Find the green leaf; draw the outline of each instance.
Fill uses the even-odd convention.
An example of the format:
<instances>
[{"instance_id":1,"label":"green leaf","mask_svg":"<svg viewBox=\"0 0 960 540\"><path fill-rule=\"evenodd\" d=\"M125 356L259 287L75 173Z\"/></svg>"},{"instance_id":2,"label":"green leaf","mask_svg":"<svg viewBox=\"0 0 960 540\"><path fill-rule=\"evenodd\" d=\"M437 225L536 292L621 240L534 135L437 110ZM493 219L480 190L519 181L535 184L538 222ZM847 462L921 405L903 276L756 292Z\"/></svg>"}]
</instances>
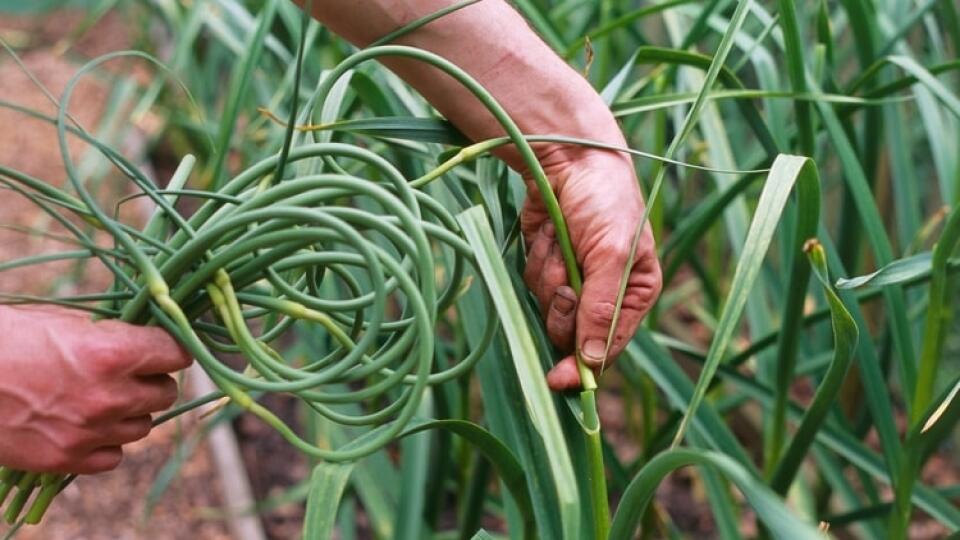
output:
<instances>
[{"instance_id":1,"label":"green leaf","mask_svg":"<svg viewBox=\"0 0 960 540\"><path fill-rule=\"evenodd\" d=\"M466 145L470 141L448 122L439 118L399 117L379 117L351 120L344 120L331 123L312 126L300 127L301 131L327 131L344 132L374 137L390 139L400 139L421 142L435 143L449 145Z\"/></svg>"},{"instance_id":2,"label":"green leaf","mask_svg":"<svg viewBox=\"0 0 960 540\"><path fill-rule=\"evenodd\" d=\"M830 285L824 251L818 242L811 240L805 248L815 275L822 287L830 309L834 340L834 356L826 374L820 382L795 434L775 468L771 481L772 490L782 495L786 494L807 452L826 418L838 395L852 359L860 333L852 317ZM788 394L779 389L777 394L779 398Z\"/></svg>"},{"instance_id":3,"label":"green leaf","mask_svg":"<svg viewBox=\"0 0 960 540\"><path fill-rule=\"evenodd\" d=\"M541 364L518 299L512 287L508 273L482 207L475 207L461 213L458 217L465 237L474 250L480 272L491 296L509 345L513 361L525 399L524 405L544 443L559 503L565 538L575 538L579 531L580 504L576 478L554 404L547 386Z\"/></svg>"},{"instance_id":4,"label":"green leaf","mask_svg":"<svg viewBox=\"0 0 960 540\"><path fill-rule=\"evenodd\" d=\"M413 422L400 437L405 437L422 431L442 429L460 436L471 443L494 467L498 475L504 483L517 504L524 519L525 529L532 535L534 525L531 502L525 473L518 460L506 445L502 441L480 426L471 422L462 420L432 420L434 421Z\"/></svg>"},{"instance_id":5,"label":"green leaf","mask_svg":"<svg viewBox=\"0 0 960 540\"><path fill-rule=\"evenodd\" d=\"M690 421L702 401L718 367L728 352L741 315L759 272L788 199L796 183L819 184L817 172L812 160L797 156L780 155L774 162L759 200L731 286L731 292L727 299L704 366L687 410L682 420L673 444L681 440ZM819 205L819 199L799 200L799 211L804 212L812 205ZM803 190L809 194L819 194L819 187Z\"/></svg>"},{"instance_id":6,"label":"green leaf","mask_svg":"<svg viewBox=\"0 0 960 540\"><path fill-rule=\"evenodd\" d=\"M353 468L354 463L329 463L325 462L316 466L312 473L310 491L307 501L306 514L304 520L303 539L308 540L319 540L332 538L333 533L336 522L337 509Z\"/></svg>"},{"instance_id":7,"label":"green leaf","mask_svg":"<svg viewBox=\"0 0 960 540\"><path fill-rule=\"evenodd\" d=\"M256 29L250 33L244 45L245 54L236 65L231 78L227 99L221 119L216 146L218 153L215 159L212 175L214 188L219 187L221 183L227 156L240 114L240 107L243 100L253 79L253 73L256 66L264 49L264 43L269 35L269 30L276 13L277 0L269 0L258 16Z\"/></svg>"},{"instance_id":8,"label":"green leaf","mask_svg":"<svg viewBox=\"0 0 960 540\"><path fill-rule=\"evenodd\" d=\"M839 278L836 283L837 289L852 289L864 287L879 287L890 285L903 284L922 277L929 275L932 265L932 252L925 252L896 260L871 273L851 278Z\"/></svg>"},{"instance_id":9,"label":"green leaf","mask_svg":"<svg viewBox=\"0 0 960 540\"><path fill-rule=\"evenodd\" d=\"M712 467L720 472L738 487L748 501L760 520L764 522L775 537L794 540L804 539L821 540L825 537L815 526L800 519L791 513L780 498L744 467L726 455L716 452L696 449L676 448L659 454L647 463L632 480L624 493L614 518L609 540L628 540L633 538L640 519L654 496L657 488L664 477L679 468L692 465Z\"/></svg>"}]
</instances>

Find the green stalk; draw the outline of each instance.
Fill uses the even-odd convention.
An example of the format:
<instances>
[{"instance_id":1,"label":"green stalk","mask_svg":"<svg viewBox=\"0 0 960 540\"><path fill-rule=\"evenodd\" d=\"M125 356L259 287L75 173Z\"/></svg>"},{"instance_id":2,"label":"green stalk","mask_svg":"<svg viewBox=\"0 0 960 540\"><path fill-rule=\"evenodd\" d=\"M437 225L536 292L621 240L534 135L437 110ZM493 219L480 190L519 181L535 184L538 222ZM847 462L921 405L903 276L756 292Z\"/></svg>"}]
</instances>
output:
<instances>
[{"instance_id":1,"label":"green stalk","mask_svg":"<svg viewBox=\"0 0 960 540\"><path fill-rule=\"evenodd\" d=\"M16 486L18 491L8 506L4 513L4 518L7 523L12 525L17 522L24 506L37 486L39 479L39 473L25 473L20 479Z\"/></svg>"},{"instance_id":2,"label":"green stalk","mask_svg":"<svg viewBox=\"0 0 960 540\"><path fill-rule=\"evenodd\" d=\"M586 389L580 393L581 406L583 411L583 424L587 453L588 468L587 475L590 489L591 503L593 514L593 528L594 538L605 539L609 536L610 526L610 511L607 498L606 479L604 464L600 421L597 409L597 402L594 389Z\"/></svg>"},{"instance_id":3,"label":"green stalk","mask_svg":"<svg viewBox=\"0 0 960 540\"><path fill-rule=\"evenodd\" d=\"M810 273L809 263L795 250L787 291L787 301L784 306L782 325L783 331L778 338L777 357L774 367L774 376L778 396L770 422L770 429L765 435L765 462L768 474L772 474L780 459L786 433L786 402L794 375L799 337L798 321L801 317ZM805 62L796 4L792 0L779 0L781 26L784 37L784 49L792 88L794 92L804 95L807 91ZM801 154L814 159L815 145L812 110L809 103L798 99L794 104L798 128L798 140ZM817 234L819 215L810 216L805 212L798 216L795 246L800 247L803 241Z\"/></svg>"},{"instance_id":4,"label":"green stalk","mask_svg":"<svg viewBox=\"0 0 960 540\"><path fill-rule=\"evenodd\" d=\"M24 518L25 523L32 525L39 523L55 497L62 489L65 486L63 477L55 474L46 473L41 475L39 483L41 489Z\"/></svg>"},{"instance_id":5,"label":"green stalk","mask_svg":"<svg viewBox=\"0 0 960 540\"><path fill-rule=\"evenodd\" d=\"M5 467L0 470L0 507L1 507L13 489L19 482L24 473Z\"/></svg>"},{"instance_id":6,"label":"green stalk","mask_svg":"<svg viewBox=\"0 0 960 540\"><path fill-rule=\"evenodd\" d=\"M916 387L910 421L911 429L903 448L903 455L894 485L895 498L890 520L890 535L895 540L907 538L912 510L911 500L915 483L924 459L925 446L921 442L921 436L927 429L926 423L935 390L936 379L945 341L953 316L952 301L957 291L957 280L955 275L950 275L947 270L949 260L960 244L960 207L955 207L948 218L943 231L933 250L931 278Z\"/></svg>"},{"instance_id":7,"label":"green stalk","mask_svg":"<svg viewBox=\"0 0 960 540\"><path fill-rule=\"evenodd\" d=\"M943 346L953 318L952 302L956 288L957 278L948 274L948 263L960 243L960 204L951 211L942 233L933 250L929 299L926 315L918 371L911 421L913 425L917 424L930 404L935 391L935 384L940 360L943 355Z\"/></svg>"}]
</instances>

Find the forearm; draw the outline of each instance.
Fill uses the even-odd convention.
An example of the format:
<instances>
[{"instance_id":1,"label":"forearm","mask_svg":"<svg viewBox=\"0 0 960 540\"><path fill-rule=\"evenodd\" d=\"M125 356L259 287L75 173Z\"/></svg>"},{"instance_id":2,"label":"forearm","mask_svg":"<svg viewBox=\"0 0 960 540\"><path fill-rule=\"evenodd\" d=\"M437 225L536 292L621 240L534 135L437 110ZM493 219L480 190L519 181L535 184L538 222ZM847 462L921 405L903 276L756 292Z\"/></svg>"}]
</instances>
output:
<instances>
[{"instance_id":1,"label":"forearm","mask_svg":"<svg viewBox=\"0 0 960 540\"><path fill-rule=\"evenodd\" d=\"M622 134L609 110L586 80L559 58L528 26L521 16L502 0L484 0L446 16L400 38L397 42L437 53L464 69L487 89L526 134L559 134L600 140L612 144L623 144ZM323 0L314 2L314 15L335 32L359 46L363 46L414 20L451 4L454 0ZM504 135L502 127L480 102L464 87L437 69L418 61L386 57L383 62L424 95L427 100L471 139L481 140ZM514 152L505 152L501 155L516 168L520 165ZM540 146L541 154L554 156L557 148Z\"/></svg>"}]
</instances>

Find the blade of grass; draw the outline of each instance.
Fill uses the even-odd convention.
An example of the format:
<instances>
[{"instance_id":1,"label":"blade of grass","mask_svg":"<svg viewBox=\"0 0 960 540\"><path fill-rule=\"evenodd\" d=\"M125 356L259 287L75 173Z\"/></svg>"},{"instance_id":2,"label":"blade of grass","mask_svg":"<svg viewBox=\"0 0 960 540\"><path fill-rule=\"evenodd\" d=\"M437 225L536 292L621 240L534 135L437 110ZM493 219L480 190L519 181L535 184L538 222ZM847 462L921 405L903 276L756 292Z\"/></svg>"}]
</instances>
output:
<instances>
[{"instance_id":1,"label":"blade of grass","mask_svg":"<svg viewBox=\"0 0 960 540\"><path fill-rule=\"evenodd\" d=\"M840 299L833 290L830 284L824 250L817 240L810 240L804 247L816 277L822 287L830 308L834 338L834 356L827 373L820 382L803 418L797 430L782 456L773 469L770 485L775 492L785 495L797 473L802 461L837 397L851 361L858 339L858 329L852 318ZM776 392L775 410L781 410L786 421L786 399L780 397L788 395L787 389L777 387Z\"/></svg>"},{"instance_id":2,"label":"blade of grass","mask_svg":"<svg viewBox=\"0 0 960 540\"><path fill-rule=\"evenodd\" d=\"M264 44L275 16L278 0L268 0L265 7L260 12L257 17L257 25L255 31L250 33L247 40L244 44L244 56L237 62L230 80L228 93L222 114L215 148L219 149L213 165L211 176L213 190L221 187L225 178L224 169L231 144L241 112L241 104L245 98L253 78L254 72L264 49Z\"/></svg>"},{"instance_id":3,"label":"blade of grass","mask_svg":"<svg viewBox=\"0 0 960 540\"><path fill-rule=\"evenodd\" d=\"M681 467L693 465L711 467L719 471L736 485L747 499L759 518L766 524L776 538L823 540L824 536L815 526L798 518L789 511L779 497L740 464L729 457L717 452L694 449L676 448L659 454L646 464L634 478L624 493L613 522L610 540L627 540L634 537L634 533L640 518L652 498L659 484L666 475Z\"/></svg>"},{"instance_id":4,"label":"blade of grass","mask_svg":"<svg viewBox=\"0 0 960 540\"><path fill-rule=\"evenodd\" d=\"M579 497L576 490L577 481L571 466L570 457L550 394L546 384L534 344L526 327L528 323L525 319L484 212L481 207L475 207L460 214L458 218L465 237L474 250L479 268L492 298L511 349L514 364L525 399L524 404L531 419L543 439L560 507L564 538L575 538L579 530Z\"/></svg>"},{"instance_id":5,"label":"blade of grass","mask_svg":"<svg viewBox=\"0 0 960 540\"><path fill-rule=\"evenodd\" d=\"M749 230L743 252L730 287L731 292L726 301L716 333L711 343L707 358L689 405L673 442L674 448L681 441L688 424L703 399L717 369L726 354L749 295L790 194L797 183L806 183L809 187L798 192L808 198L799 201L799 212L805 212L813 206L819 206L819 180L815 166L808 158L782 155L776 159L768 176Z\"/></svg>"},{"instance_id":6,"label":"blade of grass","mask_svg":"<svg viewBox=\"0 0 960 540\"><path fill-rule=\"evenodd\" d=\"M308 540L315 539L332 538L333 532L336 522L337 510L353 469L354 463L321 463L314 468L311 478L310 492L308 496L304 524L303 538Z\"/></svg>"},{"instance_id":7,"label":"blade of grass","mask_svg":"<svg viewBox=\"0 0 960 540\"><path fill-rule=\"evenodd\" d=\"M709 67L697 99L689 111L679 132L667 149L666 157L671 158L693 130L706 100L704 96L711 90L732 47L733 36L744 23L751 0L741 0L731 20L731 24L718 47L717 52ZM618 294L610 329L607 337L604 358L608 355L617 326L630 273L650 210L658 196L665 176L665 168L659 167L641 219L636 228L625 267L620 279ZM675 445L682 437L682 429L674 443Z\"/></svg>"}]
</instances>

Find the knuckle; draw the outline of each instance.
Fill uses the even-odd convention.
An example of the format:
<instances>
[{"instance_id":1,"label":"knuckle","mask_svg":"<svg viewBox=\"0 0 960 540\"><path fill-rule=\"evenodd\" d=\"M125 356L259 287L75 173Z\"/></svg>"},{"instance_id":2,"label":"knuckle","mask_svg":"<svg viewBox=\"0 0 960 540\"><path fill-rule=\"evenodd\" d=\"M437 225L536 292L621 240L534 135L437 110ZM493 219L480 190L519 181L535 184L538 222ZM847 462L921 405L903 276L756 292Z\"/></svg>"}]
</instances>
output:
<instances>
[{"instance_id":1,"label":"knuckle","mask_svg":"<svg viewBox=\"0 0 960 540\"><path fill-rule=\"evenodd\" d=\"M617 244L609 248L609 256L624 265L631 257L631 245Z\"/></svg>"},{"instance_id":2,"label":"knuckle","mask_svg":"<svg viewBox=\"0 0 960 540\"><path fill-rule=\"evenodd\" d=\"M586 308L588 317L594 322L601 325L608 326L612 324L616 310L616 306L613 302L605 301L590 303Z\"/></svg>"},{"instance_id":3,"label":"knuckle","mask_svg":"<svg viewBox=\"0 0 960 540\"><path fill-rule=\"evenodd\" d=\"M87 469L92 473L100 473L109 471L117 468L123 460L123 451L119 448L107 450L101 450L91 456L87 463Z\"/></svg>"},{"instance_id":4,"label":"knuckle","mask_svg":"<svg viewBox=\"0 0 960 540\"><path fill-rule=\"evenodd\" d=\"M57 434L55 441L57 449L54 453L54 459L59 459L68 460L90 445L90 438L88 434L82 430L78 429L66 429Z\"/></svg>"},{"instance_id":5,"label":"knuckle","mask_svg":"<svg viewBox=\"0 0 960 540\"><path fill-rule=\"evenodd\" d=\"M630 245L618 242L598 242L594 250L591 250L588 259L608 261L612 261L622 268L623 266L630 257L631 253Z\"/></svg>"},{"instance_id":6,"label":"knuckle","mask_svg":"<svg viewBox=\"0 0 960 540\"><path fill-rule=\"evenodd\" d=\"M114 418L120 415L127 409L129 404L123 396L115 392L102 390L95 391L90 394L84 415L89 422L96 422Z\"/></svg>"},{"instance_id":7,"label":"knuckle","mask_svg":"<svg viewBox=\"0 0 960 540\"><path fill-rule=\"evenodd\" d=\"M176 401L179 395L178 386L175 380L171 377L165 377L160 384L158 404L159 410L163 410L172 406Z\"/></svg>"},{"instance_id":8,"label":"knuckle","mask_svg":"<svg viewBox=\"0 0 960 540\"><path fill-rule=\"evenodd\" d=\"M80 358L94 376L101 378L115 377L123 373L126 368L122 348L116 339L105 339L93 338L82 341L76 352Z\"/></svg>"},{"instance_id":9,"label":"knuckle","mask_svg":"<svg viewBox=\"0 0 960 540\"><path fill-rule=\"evenodd\" d=\"M152 429L152 423L150 417L146 417L141 419L136 420L131 430L131 442L142 439L148 436Z\"/></svg>"},{"instance_id":10,"label":"knuckle","mask_svg":"<svg viewBox=\"0 0 960 540\"><path fill-rule=\"evenodd\" d=\"M110 417L116 412L117 404L117 400L111 393L103 391L92 390L88 397L88 401L85 408L82 412L87 419L95 421Z\"/></svg>"},{"instance_id":11,"label":"knuckle","mask_svg":"<svg viewBox=\"0 0 960 540\"><path fill-rule=\"evenodd\" d=\"M653 298L655 297L651 290L647 289L636 289L627 292L624 297L622 306L624 310L634 311L642 313L645 313L652 303Z\"/></svg>"},{"instance_id":12,"label":"knuckle","mask_svg":"<svg viewBox=\"0 0 960 540\"><path fill-rule=\"evenodd\" d=\"M61 472L73 472L76 468L76 458L72 455L64 451L53 451L38 461L37 470Z\"/></svg>"},{"instance_id":13,"label":"knuckle","mask_svg":"<svg viewBox=\"0 0 960 540\"><path fill-rule=\"evenodd\" d=\"M648 288L651 292L651 297L654 298L658 297L663 288L663 280L662 269L658 261L654 258L651 267L645 274L648 281Z\"/></svg>"}]
</instances>

